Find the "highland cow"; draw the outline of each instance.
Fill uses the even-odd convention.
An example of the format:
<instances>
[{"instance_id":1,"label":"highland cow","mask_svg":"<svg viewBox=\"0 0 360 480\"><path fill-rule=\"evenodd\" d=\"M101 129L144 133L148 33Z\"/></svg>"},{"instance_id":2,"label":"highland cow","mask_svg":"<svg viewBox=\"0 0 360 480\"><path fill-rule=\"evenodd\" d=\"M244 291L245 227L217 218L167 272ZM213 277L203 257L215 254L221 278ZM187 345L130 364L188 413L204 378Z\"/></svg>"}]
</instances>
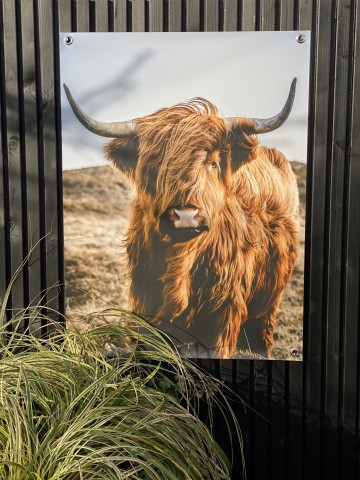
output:
<instances>
[{"instance_id":1,"label":"highland cow","mask_svg":"<svg viewBox=\"0 0 360 480\"><path fill-rule=\"evenodd\" d=\"M150 115L127 122L104 123L93 120L82 111L65 85L65 90L72 109L82 124L93 133L112 138L105 147L106 157L116 169L120 170L136 188L126 240L130 286L130 310L154 322L172 335L182 352L191 356L229 358L240 350L267 357L271 354L276 315L283 291L292 273L298 250L298 192L295 178L288 161L279 150L259 146L258 135L279 128L290 114L295 95L296 79L294 79L285 105L279 114L267 119L225 118L220 116L215 106L203 98L197 98L170 108L164 108Z\"/></svg>"}]
</instances>

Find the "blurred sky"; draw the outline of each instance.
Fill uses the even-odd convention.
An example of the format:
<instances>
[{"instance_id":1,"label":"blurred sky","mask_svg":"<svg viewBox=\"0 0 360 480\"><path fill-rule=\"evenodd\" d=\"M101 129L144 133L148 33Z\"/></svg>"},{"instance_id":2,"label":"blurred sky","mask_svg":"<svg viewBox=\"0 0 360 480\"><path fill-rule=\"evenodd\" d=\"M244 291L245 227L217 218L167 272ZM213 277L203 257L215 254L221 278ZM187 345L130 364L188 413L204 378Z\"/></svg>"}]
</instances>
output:
<instances>
[{"instance_id":1,"label":"blurred sky","mask_svg":"<svg viewBox=\"0 0 360 480\"><path fill-rule=\"evenodd\" d=\"M87 114L100 121L116 121L132 119L197 96L204 97L216 105L220 112L225 116L269 117L279 112L285 103L293 77L298 77L297 90L293 109L287 122L276 132L261 135L261 144L269 146L277 146L290 160L307 161L307 135L310 32L227 32L203 33L71 33L74 42L68 47L62 40L67 34L60 34L61 82L68 85L77 101ZM104 164L103 146L109 140L95 135L85 129L74 116L62 88L62 119L63 169L71 169ZM300 44L296 39L299 33L306 33L307 42Z\"/></svg>"}]
</instances>

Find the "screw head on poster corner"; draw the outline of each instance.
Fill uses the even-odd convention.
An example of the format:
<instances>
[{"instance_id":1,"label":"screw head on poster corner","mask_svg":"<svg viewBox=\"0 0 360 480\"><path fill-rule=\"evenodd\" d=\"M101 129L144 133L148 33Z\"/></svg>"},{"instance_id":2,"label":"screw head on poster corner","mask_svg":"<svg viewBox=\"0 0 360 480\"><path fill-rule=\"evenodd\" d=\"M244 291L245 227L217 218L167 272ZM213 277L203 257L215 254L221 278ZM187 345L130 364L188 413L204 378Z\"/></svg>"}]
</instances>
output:
<instances>
[{"instance_id":1,"label":"screw head on poster corner","mask_svg":"<svg viewBox=\"0 0 360 480\"><path fill-rule=\"evenodd\" d=\"M291 353L292 356L296 358L299 356L299 352L297 348L292 348L290 353Z\"/></svg>"},{"instance_id":2,"label":"screw head on poster corner","mask_svg":"<svg viewBox=\"0 0 360 480\"><path fill-rule=\"evenodd\" d=\"M73 37L69 35L67 36L65 36L63 40L65 45L71 45L73 42Z\"/></svg>"},{"instance_id":3,"label":"screw head on poster corner","mask_svg":"<svg viewBox=\"0 0 360 480\"><path fill-rule=\"evenodd\" d=\"M297 42L301 44L306 42L306 35L304 34L299 34L296 38Z\"/></svg>"}]
</instances>

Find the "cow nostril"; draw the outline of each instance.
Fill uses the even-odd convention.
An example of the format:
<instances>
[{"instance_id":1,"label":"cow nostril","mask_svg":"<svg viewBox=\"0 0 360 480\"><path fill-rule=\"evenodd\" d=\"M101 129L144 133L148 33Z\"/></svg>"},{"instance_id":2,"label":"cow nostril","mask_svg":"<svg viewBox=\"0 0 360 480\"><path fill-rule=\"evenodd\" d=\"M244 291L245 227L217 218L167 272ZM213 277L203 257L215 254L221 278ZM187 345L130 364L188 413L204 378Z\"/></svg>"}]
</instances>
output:
<instances>
[{"instance_id":1,"label":"cow nostril","mask_svg":"<svg viewBox=\"0 0 360 480\"><path fill-rule=\"evenodd\" d=\"M180 218L176 211L174 207L172 207L165 212L164 216L165 216L170 219L170 221L174 222L180 220Z\"/></svg>"}]
</instances>

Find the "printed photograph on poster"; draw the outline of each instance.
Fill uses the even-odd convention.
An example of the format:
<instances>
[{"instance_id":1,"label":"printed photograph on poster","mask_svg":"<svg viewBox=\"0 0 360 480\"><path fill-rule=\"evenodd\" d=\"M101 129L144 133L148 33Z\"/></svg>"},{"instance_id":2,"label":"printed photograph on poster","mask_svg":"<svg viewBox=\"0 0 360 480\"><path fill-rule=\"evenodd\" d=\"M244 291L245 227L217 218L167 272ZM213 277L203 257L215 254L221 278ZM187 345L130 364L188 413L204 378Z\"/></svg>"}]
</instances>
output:
<instances>
[{"instance_id":1,"label":"printed photograph on poster","mask_svg":"<svg viewBox=\"0 0 360 480\"><path fill-rule=\"evenodd\" d=\"M305 211L310 41L310 32L223 32L215 33L60 33L62 139L66 304L67 328L87 328L84 314L108 308L122 308L136 313L166 333L184 356L195 358L248 358L278 360L302 360Z\"/></svg>"}]
</instances>

